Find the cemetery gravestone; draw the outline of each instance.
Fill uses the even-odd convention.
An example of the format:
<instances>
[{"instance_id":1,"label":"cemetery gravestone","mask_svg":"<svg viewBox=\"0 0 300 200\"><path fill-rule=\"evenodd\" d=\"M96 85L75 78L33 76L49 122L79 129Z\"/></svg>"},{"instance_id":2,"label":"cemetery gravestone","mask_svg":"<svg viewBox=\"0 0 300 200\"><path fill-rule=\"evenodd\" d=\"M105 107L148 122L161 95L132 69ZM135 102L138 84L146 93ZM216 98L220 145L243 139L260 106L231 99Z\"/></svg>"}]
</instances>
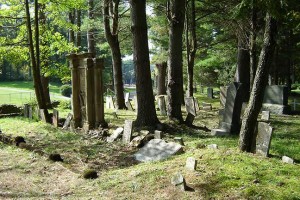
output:
<instances>
[{"instance_id":1,"label":"cemetery gravestone","mask_svg":"<svg viewBox=\"0 0 300 200\"><path fill-rule=\"evenodd\" d=\"M133 111L134 111L134 110L130 101L126 101L128 102L125 102L125 104L128 110Z\"/></svg>"},{"instance_id":2,"label":"cemetery gravestone","mask_svg":"<svg viewBox=\"0 0 300 200\"><path fill-rule=\"evenodd\" d=\"M271 145L271 140L273 129L268 123L262 122L258 122L257 127L257 135L256 140L255 153L263 156L267 157L269 153L270 143Z\"/></svg>"},{"instance_id":3,"label":"cemetery gravestone","mask_svg":"<svg viewBox=\"0 0 300 200\"><path fill-rule=\"evenodd\" d=\"M207 88L207 97L213 99L214 97L213 92L213 88L209 88L211 87Z\"/></svg>"},{"instance_id":4,"label":"cemetery gravestone","mask_svg":"<svg viewBox=\"0 0 300 200\"><path fill-rule=\"evenodd\" d=\"M222 87L220 87L220 104L221 108L224 108L226 103L227 89L229 87L224 86Z\"/></svg>"},{"instance_id":5,"label":"cemetery gravestone","mask_svg":"<svg viewBox=\"0 0 300 200\"><path fill-rule=\"evenodd\" d=\"M212 110L212 104L210 103L203 102L202 104L203 110Z\"/></svg>"},{"instance_id":6,"label":"cemetery gravestone","mask_svg":"<svg viewBox=\"0 0 300 200\"><path fill-rule=\"evenodd\" d=\"M198 100L195 98L194 99L196 112L198 112L200 109Z\"/></svg>"},{"instance_id":7,"label":"cemetery gravestone","mask_svg":"<svg viewBox=\"0 0 300 200\"><path fill-rule=\"evenodd\" d=\"M158 130L155 130L154 133L154 138L157 139L162 139L163 135L163 132Z\"/></svg>"},{"instance_id":8,"label":"cemetery gravestone","mask_svg":"<svg viewBox=\"0 0 300 200\"><path fill-rule=\"evenodd\" d=\"M40 109L40 116L42 121L45 122L46 122L47 117L46 116L45 109Z\"/></svg>"},{"instance_id":9,"label":"cemetery gravestone","mask_svg":"<svg viewBox=\"0 0 300 200\"><path fill-rule=\"evenodd\" d=\"M24 117L27 118L29 117L29 104L24 104L24 109L23 107L24 111Z\"/></svg>"},{"instance_id":10,"label":"cemetery gravestone","mask_svg":"<svg viewBox=\"0 0 300 200\"><path fill-rule=\"evenodd\" d=\"M196 159L192 157L188 157L186 161L186 169L190 170L191 171L195 171L196 169L197 163Z\"/></svg>"},{"instance_id":11,"label":"cemetery gravestone","mask_svg":"<svg viewBox=\"0 0 300 200\"><path fill-rule=\"evenodd\" d=\"M193 97L186 97L185 100L185 104L187 113L191 113L192 115L196 116L196 111L194 99Z\"/></svg>"},{"instance_id":12,"label":"cemetery gravestone","mask_svg":"<svg viewBox=\"0 0 300 200\"><path fill-rule=\"evenodd\" d=\"M33 119L33 108L34 107L30 106L28 108L28 117L29 119Z\"/></svg>"},{"instance_id":13,"label":"cemetery gravestone","mask_svg":"<svg viewBox=\"0 0 300 200\"><path fill-rule=\"evenodd\" d=\"M158 98L158 106L161 113L161 115L166 116L167 114L166 107L165 96L161 95L159 95Z\"/></svg>"},{"instance_id":14,"label":"cemetery gravestone","mask_svg":"<svg viewBox=\"0 0 300 200\"><path fill-rule=\"evenodd\" d=\"M186 183L184 178L182 174L178 172L179 173L177 173L172 177L171 182L172 184L178 188L180 188L180 190L185 191L186 189Z\"/></svg>"},{"instance_id":15,"label":"cemetery gravestone","mask_svg":"<svg viewBox=\"0 0 300 200\"><path fill-rule=\"evenodd\" d=\"M136 112L138 112L138 105L137 96L134 96L133 99L135 107Z\"/></svg>"},{"instance_id":16,"label":"cemetery gravestone","mask_svg":"<svg viewBox=\"0 0 300 200\"><path fill-rule=\"evenodd\" d=\"M116 140L123 132L124 129L121 127L120 127L116 129L111 136L107 138L107 142L111 143L112 142Z\"/></svg>"},{"instance_id":17,"label":"cemetery gravestone","mask_svg":"<svg viewBox=\"0 0 300 200\"><path fill-rule=\"evenodd\" d=\"M132 137L133 121L129 120L125 120L124 131L122 139L122 142L127 144L130 143Z\"/></svg>"},{"instance_id":18,"label":"cemetery gravestone","mask_svg":"<svg viewBox=\"0 0 300 200\"><path fill-rule=\"evenodd\" d=\"M68 129L68 128L70 125L71 120L73 119L73 116L70 112L67 116L66 121L64 123L63 128L64 130Z\"/></svg>"},{"instance_id":19,"label":"cemetery gravestone","mask_svg":"<svg viewBox=\"0 0 300 200\"><path fill-rule=\"evenodd\" d=\"M275 114L286 114L289 112L288 99L288 87L279 85L273 85L271 86L267 86L265 89L264 97L263 102L262 109L268 111Z\"/></svg>"},{"instance_id":20,"label":"cemetery gravestone","mask_svg":"<svg viewBox=\"0 0 300 200\"><path fill-rule=\"evenodd\" d=\"M262 114L261 119L267 121L271 120L270 119L270 111L262 111Z\"/></svg>"},{"instance_id":21,"label":"cemetery gravestone","mask_svg":"<svg viewBox=\"0 0 300 200\"><path fill-rule=\"evenodd\" d=\"M54 127L58 127L59 125L59 112L55 109L53 109L53 116L52 120Z\"/></svg>"},{"instance_id":22,"label":"cemetery gravestone","mask_svg":"<svg viewBox=\"0 0 300 200\"><path fill-rule=\"evenodd\" d=\"M128 102L129 102L130 93L125 93L125 103Z\"/></svg>"}]
</instances>

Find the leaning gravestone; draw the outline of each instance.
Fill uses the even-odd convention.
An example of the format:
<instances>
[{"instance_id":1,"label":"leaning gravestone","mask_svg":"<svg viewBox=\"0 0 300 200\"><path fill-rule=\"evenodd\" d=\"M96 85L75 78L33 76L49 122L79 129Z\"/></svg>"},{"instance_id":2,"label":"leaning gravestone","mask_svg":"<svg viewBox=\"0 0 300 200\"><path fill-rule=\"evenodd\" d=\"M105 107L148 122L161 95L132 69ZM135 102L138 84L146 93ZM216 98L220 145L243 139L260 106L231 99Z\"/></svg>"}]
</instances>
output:
<instances>
[{"instance_id":1,"label":"leaning gravestone","mask_svg":"<svg viewBox=\"0 0 300 200\"><path fill-rule=\"evenodd\" d=\"M186 97L185 100L185 104L187 113L191 113L192 115L196 116L196 111L194 98L192 97Z\"/></svg>"},{"instance_id":2,"label":"leaning gravestone","mask_svg":"<svg viewBox=\"0 0 300 200\"><path fill-rule=\"evenodd\" d=\"M177 153L179 153L183 151L182 146L179 144L172 142L167 143L163 140L159 139L153 139L150 141L142 148L136 153L134 155L135 159L142 162L156 161L165 159Z\"/></svg>"},{"instance_id":3,"label":"leaning gravestone","mask_svg":"<svg viewBox=\"0 0 300 200\"><path fill-rule=\"evenodd\" d=\"M64 123L63 128L64 130L68 129L68 128L70 125L71 119L72 121L73 116L70 112L67 116L66 121Z\"/></svg>"},{"instance_id":4,"label":"leaning gravestone","mask_svg":"<svg viewBox=\"0 0 300 200\"><path fill-rule=\"evenodd\" d=\"M213 99L214 97L213 92L213 88L209 88L211 87L207 88L207 97Z\"/></svg>"},{"instance_id":5,"label":"leaning gravestone","mask_svg":"<svg viewBox=\"0 0 300 200\"><path fill-rule=\"evenodd\" d=\"M269 121L270 119L270 111L262 111L261 121L262 120Z\"/></svg>"},{"instance_id":6,"label":"leaning gravestone","mask_svg":"<svg viewBox=\"0 0 300 200\"><path fill-rule=\"evenodd\" d=\"M125 102L128 102L129 101L130 93L126 92L128 93L125 93Z\"/></svg>"},{"instance_id":7,"label":"leaning gravestone","mask_svg":"<svg viewBox=\"0 0 300 200\"><path fill-rule=\"evenodd\" d=\"M47 117L46 116L45 109L40 109L40 113L41 119L43 122L46 122Z\"/></svg>"},{"instance_id":8,"label":"leaning gravestone","mask_svg":"<svg viewBox=\"0 0 300 200\"><path fill-rule=\"evenodd\" d=\"M129 120L125 120L124 130L122 140L122 142L127 144L130 143L132 137L133 121Z\"/></svg>"},{"instance_id":9,"label":"leaning gravestone","mask_svg":"<svg viewBox=\"0 0 300 200\"><path fill-rule=\"evenodd\" d=\"M131 101L127 101L126 103L125 101L125 104L128 110L133 111L134 111L134 110L130 102Z\"/></svg>"},{"instance_id":10,"label":"leaning gravestone","mask_svg":"<svg viewBox=\"0 0 300 200\"><path fill-rule=\"evenodd\" d=\"M271 145L271 140L273 129L268 123L262 122L258 122L257 127L257 135L256 140L255 153L263 156L267 157L269 153L270 143Z\"/></svg>"},{"instance_id":11,"label":"leaning gravestone","mask_svg":"<svg viewBox=\"0 0 300 200\"><path fill-rule=\"evenodd\" d=\"M53 116L52 120L54 127L58 127L59 121L59 114L58 110L54 109L53 110Z\"/></svg>"},{"instance_id":12,"label":"leaning gravestone","mask_svg":"<svg viewBox=\"0 0 300 200\"><path fill-rule=\"evenodd\" d=\"M161 115L166 116L167 114L166 107L165 96L163 95L159 95L157 100L158 102L158 106L161 113Z\"/></svg>"},{"instance_id":13,"label":"leaning gravestone","mask_svg":"<svg viewBox=\"0 0 300 200\"><path fill-rule=\"evenodd\" d=\"M114 141L122 134L124 129L121 127L120 127L116 129L111 136L107 138L107 142L110 143Z\"/></svg>"}]
</instances>

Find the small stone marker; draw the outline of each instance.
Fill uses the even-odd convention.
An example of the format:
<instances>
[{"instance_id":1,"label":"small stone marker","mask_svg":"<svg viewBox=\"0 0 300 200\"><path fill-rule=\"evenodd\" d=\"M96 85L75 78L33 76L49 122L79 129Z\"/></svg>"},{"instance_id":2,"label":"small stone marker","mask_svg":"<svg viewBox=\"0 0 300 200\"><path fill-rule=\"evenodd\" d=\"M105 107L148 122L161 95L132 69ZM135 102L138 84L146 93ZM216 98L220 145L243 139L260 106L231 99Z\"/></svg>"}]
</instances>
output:
<instances>
[{"instance_id":1,"label":"small stone marker","mask_svg":"<svg viewBox=\"0 0 300 200\"><path fill-rule=\"evenodd\" d=\"M43 122L46 122L46 116L45 109L40 109L40 113L41 119Z\"/></svg>"},{"instance_id":2,"label":"small stone marker","mask_svg":"<svg viewBox=\"0 0 300 200\"><path fill-rule=\"evenodd\" d=\"M282 157L282 162L290 164L293 164L294 162L294 160L292 158L285 156Z\"/></svg>"},{"instance_id":3,"label":"small stone marker","mask_svg":"<svg viewBox=\"0 0 300 200\"><path fill-rule=\"evenodd\" d=\"M218 149L218 148L217 144L211 144L207 146L207 148L212 149Z\"/></svg>"},{"instance_id":4,"label":"small stone marker","mask_svg":"<svg viewBox=\"0 0 300 200\"><path fill-rule=\"evenodd\" d=\"M54 109L53 110L53 115L52 122L54 126L54 127L58 127L59 123L59 114L58 110Z\"/></svg>"},{"instance_id":5,"label":"small stone marker","mask_svg":"<svg viewBox=\"0 0 300 200\"><path fill-rule=\"evenodd\" d=\"M175 137L174 140L174 142L178 143L183 146L184 146L184 143L182 138L180 137Z\"/></svg>"},{"instance_id":6,"label":"small stone marker","mask_svg":"<svg viewBox=\"0 0 300 200\"><path fill-rule=\"evenodd\" d=\"M128 110L133 111L134 111L134 110L130 101L126 101L128 102L125 102L125 104L128 109Z\"/></svg>"},{"instance_id":7,"label":"small stone marker","mask_svg":"<svg viewBox=\"0 0 300 200\"><path fill-rule=\"evenodd\" d=\"M152 139L143 147L136 153L134 155L135 159L142 162L146 162L162 160L167 158L177 153L179 153L183 151L182 146L176 143L172 142L166 143L164 140L160 139Z\"/></svg>"},{"instance_id":8,"label":"small stone marker","mask_svg":"<svg viewBox=\"0 0 300 200\"><path fill-rule=\"evenodd\" d=\"M157 139L162 139L163 135L163 132L158 130L155 130L154 133L154 138Z\"/></svg>"},{"instance_id":9,"label":"small stone marker","mask_svg":"<svg viewBox=\"0 0 300 200\"><path fill-rule=\"evenodd\" d=\"M211 135L214 136L220 136L229 135L229 132L224 129L212 129L211 131Z\"/></svg>"},{"instance_id":10,"label":"small stone marker","mask_svg":"<svg viewBox=\"0 0 300 200\"><path fill-rule=\"evenodd\" d=\"M273 129L268 123L262 122L258 122L257 127L256 147L255 151L257 155L258 154L267 157L269 153L269 151Z\"/></svg>"},{"instance_id":11,"label":"small stone marker","mask_svg":"<svg viewBox=\"0 0 300 200\"><path fill-rule=\"evenodd\" d=\"M113 101L113 97L111 96L107 96L106 99L106 108L109 109L115 109L115 106Z\"/></svg>"},{"instance_id":12,"label":"small stone marker","mask_svg":"<svg viewBox=\"0 0 300 200\"><path fill-rule=\"evenodd\" d=\"M185 122L187 126L192 126L193 124L193 120L194 122L195 116L193 114L189 113L188 114L186 118Z\"/></svg>"},{"instance_id":13,"label":"small stone marker","mask_svg":"<svg viewBox=\"0 0 300 200\"><path fill-rule=\"evenodd\" d=\"M270 119L270 111L262 111L261 121L262 120L269 121Z\"/></svg>"},{"instance_id":14,"label":"small stone marker","mask_svg":"<svg viewBox=\"0 0 300 200\"><path fill-rule=\"evenodd\" d=\"M192 157L188 157L186 161L186 169L187 169L191 171L195 171L197 166L197 160L196 159Z\"/></svg>"},{"instance_id":15,"label":"small stone marker","mask_svg":"<svg viewBox=\"0 0 300 200\"><path fill-rule=\"evenodd\" d=\"M30 106L28 108L28 117L29 119L33 119L33 108L34 107Z\"/></svg>"},{"instance_id":16,"label":"small stone marker","mask_svg":"<svg viewBox=\"0 0 300 200\"><path fill-rule=\"evenodd\" d=\"M67 130L70 125L71 119L72 121L73 116L70 112L67 116L66 121L65 121L62 129L66 130L66 128Z\"/></svg>"},{"instance_id":17,"label":"small stone marker","mask_svg":"<svg viewBox=\"0 0 300 200\"><path fill-rule=\"evenodd\" d=\"M107 138L107 142L110 143L114 141L122 134L124 129L121 127L120 127L116 129L111 136Z\"/></svg>"},{"instance_id":18,"label":"small stone marker","mask_svg":"<svg viewBox=\"0 0 300 200\"><path fill-rule=\"evenodd\" d=\"M167 114L166 108L166 104L165 97L163 95L159 95L157 101L158 99L158 106L161 113L161 115L166 116Z\"/></svg>"},{"instance_id":19,"label":"small stone marker","mask_svg":"<svg viewBox=\"0 0 300 200\"><path fill-rule=\"evenodd\" d=\"M214 98L213 93L213 88L209 88L211 87L207 88L207 97L213 99Z\"/></svg>"},{"instance_id":20,"label":"small stone marker","mask_svg":"<svg viewBox=\"0 0 300 200\"><path fill-rule=\"evenodd\" d=\"M185 100L185 104L187 113L190 113L194 115L195 117L196 115L196 111L194 99L193 97L186 97Z\"/></svg>"},{"instance_id":21,"label":"small stone marker","mask_svg":"<svg viewBox=\"0 0 300 200\"><path fill-rule=\"evenodd\" d=\"M180 188L180 190L185 191L186 189L186 183L184 178L181 173L177 172L179 173L177 173L172 177L171 182L175 187Z\"/></svg>"},{"instance_id":22,"label":"small stone marker","mask_svg":"<svg viewBox=\"0 0 300 200\"><path fill-rule=\"evenodd\" d=\"M123 143L128 143L126 144L130 143L132 136L133 121L129 120L125 120L124 131L122 139Z\"/></svg>"}]
</instances>

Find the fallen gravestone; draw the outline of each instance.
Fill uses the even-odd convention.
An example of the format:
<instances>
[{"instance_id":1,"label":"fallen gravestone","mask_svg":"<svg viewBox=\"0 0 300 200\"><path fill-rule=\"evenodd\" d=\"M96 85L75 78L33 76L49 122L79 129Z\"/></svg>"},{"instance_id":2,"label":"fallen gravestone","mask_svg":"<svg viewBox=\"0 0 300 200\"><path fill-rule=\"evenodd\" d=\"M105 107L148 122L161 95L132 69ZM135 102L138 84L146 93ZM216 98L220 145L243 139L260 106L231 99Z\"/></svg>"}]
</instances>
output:
<instances>
[{"instance_id":1,"label":"fallen gravestone","mask_svg":"<svg viewBox=\"0 0 300 200\"><path fill-rule=\"evenodd\" d=\"M294 162L294 160L292 158L285 156L282 157L282 162L290 164L293 164Z\"/></svg>"},{"instance_id":2,"label":"fallen gravestone","mask_svg":"<svg viewBox=\"0 0 300 200\"><path fill-rule=\"evenodd\" d=\"M262 120L269 121L270 119L270 111L262 111L261 121Z\"/></svg>"},{"instance_id":3,"label":"fallen gravestone","mask_svg":"<svg viewBox=\"0 0 300 200\"><path fill-rule=\"evenodd\" d=\"M120 127L116 129L111 136L107 138L107 142L110 143L114 141L122 134L124 129L121 127Z\"/></svg>"},{"instance_id":4,"label":"fallen gravestone","mask_svg":"<svg viewBox=\"0 0 300 200\"><path fill-rule=\"evenodd\" d=\"M122 142L127 144L130 143L132 137L133 121L129 120L125 120L124 129L122 140Z\"/></svg>"},{"instance_id":5,"label":"fallen gravestone","mask_svg":"<svg viewBox=\"0 0 300 200\"><path fill-rule=\"evenodd\" d=\"M58 110L54 109L53 110L53 115L52 122L54 126L54 127L58 127L59 125L59 114Z\"/></svg>"},{"instance_id":6,"label":"fallen gravestone","mask_svg":"<svg viewBox=\"0 0 300 200\"><path fill-rule=\"evenodd\" d=\"M197 160L196 159L192 157L188 157L186 161L186 169L187 169L191 171L195 171L197 166Z\"/></svg>"},{"instance_id":7,"label":"fallen gravestone","mask_svg":"<svg viewBox=\"0 0 300 200\"><path fill-rule=\"evenodd\" d=\"M177 153L179 153L183 152L182 146L176 143L172 142L167 143L163 140L159 139L152 139L143 147L136 153L134 155L135 159L142 162L156 161L165 159Z\"/></svg>"},{"instance_id":8,"label":"fallen gravestone","mask_svg":"<svg viewBox=\"0 0 300 200\"><path fill-rule=\"evenodd\" d=\"M262 122L258 122L257 127L257 135L256 140L255 153L263 156L267 157L269 153L269 151L273 129L268 123Z\"/></svg>"},{"instance_id":9,"label":"fallen gravestone","mask_svg":"<svg viewBox=\"0 0 300 200\"><path fill-rule=\"evenodd\" d=\"M71 119L72 121L73 116L70 112L67 116L67 117L64 123L63 128L64 130L68 129L68 128L70 125Z\"/></svg>"},{"instance_id":10,"label":"fallen gravestone","mask_svg":"<svg viewBox=\"0 0 300 200\"><path fill-rule=\"evenodd\" d=\"M183 191L187 190L186 189L186 183L184 178L182 174L178 172L179 173L174 174L171 180L171 183L176 187Z\"/></svg>"}]
</instances>

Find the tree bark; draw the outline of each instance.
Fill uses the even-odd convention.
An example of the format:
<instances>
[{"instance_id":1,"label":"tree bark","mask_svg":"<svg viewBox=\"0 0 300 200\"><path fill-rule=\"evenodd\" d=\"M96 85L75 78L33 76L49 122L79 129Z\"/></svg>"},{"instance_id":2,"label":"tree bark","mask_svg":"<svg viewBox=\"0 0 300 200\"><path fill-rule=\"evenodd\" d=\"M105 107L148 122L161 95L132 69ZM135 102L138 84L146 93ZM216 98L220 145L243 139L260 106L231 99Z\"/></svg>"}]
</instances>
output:
<instances>
[{"instance_id":1,"label":"tree bark","mask_svg":"<svg viewBox=\"0 0 300 200\"><path fill-rule=\"evenodd\" d=\"M89 28L87 32L88 51L90 54L91 52L94 58L96 55L95 43L94 32L95 31L94 28ZM89 20L94 20L94 11L93 13L94 5L94 0L88 0L88 16Z\"/></svg>"},{"instance_id":2,"label":"tree bark","mask_svg":"<svg viewBox=\"0 0 300 200\"><path fill-rule=\"evenodd\" d=\"M45 109L46 121L50 123L50 119L45 101L45 99L43 95L43 90L41 80L40 70L39 53L39 36L38 7L38 1L36 0L35 3L35 34L36 52L36 56L35 54L33 42L33 36L31 27L31 23L28 0L25 0L26 19L26 23L28 34L29 47L31 59L32 67L33 79L35 91L39 109Z\"/></svg>"},{"instance_id":3,"label":"tree bark","mask_svg":"<svg viewBox=\"0 0 300 200\"><path fill-rule=\"evenodd\" d=\"M156 64L156 67L158 71L157 88L157 95L165 95L166 93L166 76L167 62L163 62L159 64Z\"/></svg>"},{"instance_id":4,"label":"tree bark","mask_svg":"<svg viewBox=\"0 0 300 200\"><path fill-rule=\"evenodd\" d=\"M81 10L77 9L76 12L76 23L78 28L78 32L77 30L75 37L76 43L76 45L79 49L81 46Z\"/></svg>"},{"instance_id":5,"label":"tree bark","mask_svg":"<svg viewBox=\"0 0 300 200\"><path fill-rule=\"evenodd\" d=\"M256 126L257 118L261 108L263 100L265 88L267 84L269 71L271 64L275 46L276 45L275 38L277 30L276 29L276 22L274 18L267 14L266 21L263 46L261 51L257 71L255 76L254 83L251 93L250 99L243 118L240 132L239 147L241 151L245 151L250 152L252 147L254 144L256 136L254 132Z\"/></svg>"},{"instance_id":6,"label":"tree bark","mask_svg":"<svg viewBox=\"0 0 300 200\"><path fill-rule=\"evenodd\" d=\"M70 43L74 43L75 41L75 34L73 29L71 27L69 30L69 41ZM71 10L73 11L69 12L69 19L70 23L74 25L75 23L75 10Z\"/></svg>"},{"instance_id":7,"label":"tree bark","mask_svg":"<svg viewBox=\"0 0 300 200\"><path fill-rule=\"evenodd\" d=\"M187 22L186 20L187 26L187 50L188 74L188 89L187 87L188 92L187 94L189 98L193 96L194 89L193 91L194 82L193 79L194 70L194 65L195 57L197 49L196 26L195 5L195 0L191 0L191 19L189 20L188 16L188 12L186 12L187 18L186 16ZM189 21L191 21L190 32L191 30L191 40L190 42L188 38L189 30ZM191 41L191 45L190 43Z\"/></svg>"},{"instance_id":8,"label":"tree bark","mask_svg":"<svg viewBox=\"0 0 300 200\"><path fill-rule=\"evenodd\" d=\"M114 2L111 0L104 0L103 5L103 13L104 23L105 35L110 47L112 55L113 67L114 89L116 95L117 103L117 109L126 109L126 107L124 97L124 88L122 72L122 64L121 53L118 35L119 28L118 24L119 16L118 10L119 4L119 0L115 0ZM111 31L110 23L110 19L111 15L113 20L112 25L112 29ZM113 13L110 13L109 11L111 6L112 8Z\"/></svg>"},{"instance_id":9,"label":"tree bark","mask_svg":"<svg viewBox=\"0 0 300 200\"><path fill-rule=\"evenodd\" d=\"M183 122L181 107L183 92L183 64L182 51L183 43L182 41L183 37L183 33L185 14L185 4L186 0L171 0L169 3L169 10L168 17L170 22L169 33L169 59L168 82L168 99L169 103L168 108L168 115L171 119L175 119L179 121L179 122Z\"/></svg>"},{"instance_id":10,"label":"tree bark","mask_svg":"<svg viewBox=\"0 0 300 200\"><path fill-rule=\"evenodd\" d=\"M257 65L257 53L256 46L257 28L257 9L255 4L256 2L256 0L252 0L252 6L251 21L251 25L250 42L250 46L249 50L250 56L250 90L251 92L252 88L256 71Z\"/></svg>"},{"instance_id":11,"label":"tree bark","mask_svg":"<svg viewBox=\"0 0 300 200\"><path fill-rule=\"evenodd\" d=\"M152 82L151 77L149 56L148 37L147 31L146 12L146 0L130 0L131 8L131 17L132 27L131 27L133 39L133 50L134 60L136 71L136 83L137 97L138 107L137 118L135 122L135 126L139 127L144 126L154 126L159 122L157 117L154 103L154 99L152 87Z\"/></svg>"}]
</instances>

